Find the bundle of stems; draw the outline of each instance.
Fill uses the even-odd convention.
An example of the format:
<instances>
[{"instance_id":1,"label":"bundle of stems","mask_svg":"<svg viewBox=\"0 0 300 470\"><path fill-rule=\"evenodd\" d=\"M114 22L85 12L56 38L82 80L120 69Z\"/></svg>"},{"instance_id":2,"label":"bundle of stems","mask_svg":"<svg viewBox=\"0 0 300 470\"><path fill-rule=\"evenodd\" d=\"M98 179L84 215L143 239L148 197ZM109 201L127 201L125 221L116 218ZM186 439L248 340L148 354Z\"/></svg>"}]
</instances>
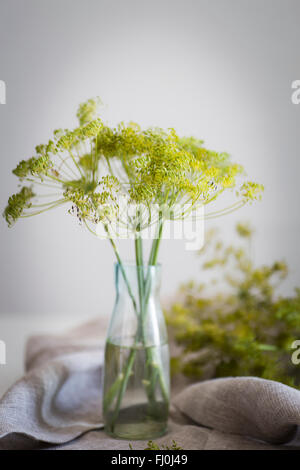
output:
<instances>
[{"instance_id":1,"label":"bundle of stems","mask_svg":"<svg viewBox=\"0 0 300 470\"><path fill-rule=\"evenodd\" d=\"M165 382L164 374L162 368L159 358L157 358L155 349L147 347L145 327L149 298L151 290L151 268L157 264L158 251L161 240L163 228L163 221L160 219L158 226L158 231L157 236L153 241L146 271L144 273L143 252L143 243L142 238L138 232L135 238L135 249L139 302L137 303L135 299L121 259L114 241L110 239L117 258L127 289L132 301L135 312L137 316L137 329L133 344L129 350L129 354L122 371L105 395L103 403L104 412L106 413L110 407L114 399L116 399L113 415L110 424L112 433L119 414L122 402L136 357L137 349L137 345L141 344L144 349L146 356L147 372L148 376L145 385L149 406L155 405L156 397L155 389L158 381L164 403L168 404L169 400L168 386Z\"/></svg>"}]
</instances>

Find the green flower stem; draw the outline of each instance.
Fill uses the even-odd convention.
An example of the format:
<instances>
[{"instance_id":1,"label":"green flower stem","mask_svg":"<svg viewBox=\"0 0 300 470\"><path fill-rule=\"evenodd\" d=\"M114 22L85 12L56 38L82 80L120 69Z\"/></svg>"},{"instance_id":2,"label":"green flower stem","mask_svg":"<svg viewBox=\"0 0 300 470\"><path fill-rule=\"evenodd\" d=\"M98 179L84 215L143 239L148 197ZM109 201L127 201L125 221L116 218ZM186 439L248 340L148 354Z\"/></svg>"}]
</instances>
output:
<instances>
[{"instance_id":1,"label":"green flower stem","mask_svg":"<svg viewBox=\"0 0 300 470\"><path fill-rule=\"evenodd\" d=\"M153 403L155 397L153 384L151 380L152 376L153 358L151 354L151 350L146 347L145 317L147 310L148 302L150 293L149 289L147 301L145 298L145 284L143 270L142 242L141 236L137 236L135 240L136 261L137 267L137 276L139 292L140 306L140 314L136 342L140 339L145 348L146 356L146 361L149 365L150 369L150 382L149 386L146 386L146 390L149 402L150 401Z\"/></svg>"},{"instance_id":2,"label":"green flower stem","mask_svg":"<svg viewBox=\"0 0 300 470\"><path fill-rule=\"evenodd\" d=\"M119 388L122 383L123 379L123 373L120 373L118 377L115 381L110 390L105 395L103 398L103 407L106 413L106 410L107 412L109 406L115 395L119 392Z\"/></svg>"},{"instance_id":3,"label":"green flower stem","mask_svg":"<svg viewBox=\"0 0 300 470\"><path fill-rule=\"evenodd\" d=\"M64 164L74 176L71 176L77 178L78 176L72 168L68 165L69 164L65 161L71 158L70 156L63 158L62 157L59 153L58 155L59 159L60 159L61 163L59 167L59 171L61 171L61 168Z\"/></svg>"},{"instance_id":4,"label":"green flower stem","mask_svg":"<svg viewBox=\"0 0 300 470\"><path fill-rule=\"evenodd\" d=\"M137 332L135 338L134 344L130 351L129 357L125 365L119 390L116 384L117 380L111 387L105 398L105 402L104 409L109 406L118 392L117 399L111 423L112 431L114 430L115 423L117 419L124 394L126 390L128 382L134 362L136 354L136 346L139 341L141 335L143 344L144 342L144 332L142 327L143 323L143 310L144 280L142 268L143 267L142 240L140 236L135 237L135 246L138 284L140 305L139 319ZM128 288L129 283L127 285Z\"/></svg>"},{"instance_id":5,"label":"green flower stem","mask_svg":"<svg viewBox=\"0 0 300 470\"><path fill-rule=\"evenodd\" d=\"M147 307L151 291L151 271L150 267L155 266L157 262L158 252L162 236L163 230L163 221L160 216L158 231L158 236L153 240L152 247L149 259L147 277L146 276L145 286L144 307L144 311L147 312ZM155 352L149 349L147 352L148 358L151 364L156 364L155 368L151 367L150 390L150 399L154 397L155 393L154 392L156 382L156 378L158 377L162 393L165 401L169 400L167 388L164 379L161 369L159 364L155 362ZM143 322L146 320L143 318ZM143 327L144 330L144 324Z\"/></svg>"},{"instance_id":6,"label":"green flower stem","mask_svg":"<svg viewBox=\"0 0 300 470\"><path fill-rule=\"evenodd\" d=\"M122 274L128 290L128 292L131 298L136 315L137 313L138 315L138 311L136 302L133 294L127 277L125 272L123 264L118 251L116 245L114 241L110 236L107 226L105 226L105 229L109 236L109 240L112 246L116 256L118 263L119 263Z\"/></svg>"},{"instance_id":7,"label":"green flower stem","mask_svg":"<svg viewBox=\"0 0 300 470\"><path fill-rule=\"evenodd\" d=\"M118 396L112 420L112 429L119 414L119 409L126 389L136 354L136 349L135 347L139 340L139 333L136 334L134 345L130 350L130 354L121 377L118 378L111 387L104 398L104 409L106 411L118 392ZM140 304L139 325L141 321L141 311L143 303L143 284L144 286L143 274L141 268L143 266L142 245L141 237L136 237L135 243L137 271L139 290ZM133 302L136 314L138 314L137 306L120 257L116 245L111 237L109 237L117 259L128 290L128 292ZM105 231L109 234L108 226L105 226Z\"/></svg>"},{"instance_id":8,"label":"green flower stem","mask_svg":"<svg viewBox=\"0 0 300 470\"><path fill-rule=\"evenodd\" d=\"M142 320L143 312L143 307L144 289L144 285L143 264L142 243L141 235L137 235L135 239L135 245L136 261L137 269L138 287L139 293L140 313L140 317Z\"/></svg>"},{"instance_id":9,"label":"green flower stem","mask_svg":"<svg viewBox=\"0 0 300 470\"><path fill-rule=\"evenodd\" d=\"M32 203L31 208L35 208L46 207L58 204L59 203L67 202L68 201L64 198L61 199L40 204L33 204Z\"/></svg>"},{"instance_id":10,"label":"green flower stem","mask_svg":"<svg viewBox=\"0 0 300 470\"><path fill-rule=\"evenodd\" d=\"M69 148L69 154L71 157L73 161L75 166L79 172L80 176L83 177L84 177L84 176L79 165L76 160L71 150Z\"/></svg>"},{"instance_id":11,"label":"green flower stem","mask_svg":"<svg viewBox=\"0 0 300 470\"><path fill-rule=\"evenodd\" d=\"M52 184L45 183L44 180L38 181L32 178L28 178L28 177L24 180L30 183L35 183L33 184L38 185L40 186L49 188L59 190L57 189L61 189L59 185L53 182L51 182ZM42 181L44 182L41 182Z\"/></svg>"},{"instance_id":12,"label":"green flower stem","mask_svg":"<svg viewBox=\"0 0 300 470\"><path fill-rule=\"evenodd\" d=\"M158 236L153 241L150 255L148 264L150 265L148 266L155 265L156 265L157 261L159 247L161 240L163 229L163 221L161 215L160 215L159 219Z\"/></svg>"},{"instance_id":13,"label":"green flower stem","mask_svg":"<svg viewBox=\"0 0 300 470\"><path fill-rule=\"evenodd\" d=\"M30 213L21 215L20 218L25 218L32 217L32 216L40 214L65 203L67 201L65 200L61 200L61 201L54 203L47 207L38 211L37 211Z\"/></svg>"},{"instance_id":14,"label":"green flower stem","mask_svg":"<svg viewBox=\"0 0 300 470\"><path fill-rule=\"evenodd\" d=\"M121 384L121 386L118 392L117 402L116 405L112 419L111 423L112 431L114 431L114 426L119 414L119 411L124 394L126 390L127 384L131 373L132 367L133 366L136 354L136 349L132 348L130 352L130 353L123 380Z\"/></svg>"},{"instance_id":15,"label":"green flower stem","mask_svg":"<svg viewBox=\"0 0 300 470\"><path fill-rule=\"evenodd\" d=\"M213 218L213 219L221 217L225 215L227 215L234 212L242 207L246 204L246 201L242 202L242 200L238 205L230 210L224 211L226 210L220 211L220 213L219 214L211 216L208 213L205 217L206 220Z\"/></svg>"},{"instance_id":16,"label":"green flower stem","mask_svg":"<svg viewBox=\"0 0 300 470\"><path fill-rule=\"evenodd\" d=\"M119 376L107 393L104 398L104 410L108 409L116 394L118 393L118 397L112 423L114 423L117 418L122 399L125 392L132 367L135 358L136 352L135 346L130 351L130 355L128 360L124 367L124 371L120 380ZM115 243L111 237L107 225L103 225L109 237L110 242L112 246L118 262L130 296L133 303L134 309L137 316L138 316L138 311L136 302L134 297L127 277L125 272L124 267ZM137 343L138 339L136 336L134 345L138 344ZM120 384L120 388L118 387Z\"/></svg>"}]
</instances>

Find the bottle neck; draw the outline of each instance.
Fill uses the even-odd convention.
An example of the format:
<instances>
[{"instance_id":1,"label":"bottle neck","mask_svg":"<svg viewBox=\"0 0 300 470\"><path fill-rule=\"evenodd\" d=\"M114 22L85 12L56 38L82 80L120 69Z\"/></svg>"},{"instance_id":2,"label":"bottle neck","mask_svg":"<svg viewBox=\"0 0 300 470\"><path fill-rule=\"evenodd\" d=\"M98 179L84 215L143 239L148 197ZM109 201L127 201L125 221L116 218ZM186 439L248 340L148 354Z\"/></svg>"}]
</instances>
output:
<instances>
[{"instance_id":1,"label":"bottle neck","mask_svg":"<svg viewBox=\"0 0 300 470\"><path fill-rule=\"evenodd\" d=\"M159 294L161 282L161 265L157 265L153 266L145 265L138 266L134 263L122 264L117 263L115 266L115 276L117 293L124 295L133 295L135 298L140 295L148 295Z\"/></svg>"},{"instance_id":2,"label":"bottle neck","mask_svg":"<svg viewBox=\"0 0 300 470\"><path fill-rule=\"evenodd\" d=\"M161 279L161 266L138 266L134 264L116 264L115 269L117 295L109 329L109 337L112 341L132 344L157 345L165 342L167 337L163 314L160 303L159 294Z\"/></svg>"}]
</instances>

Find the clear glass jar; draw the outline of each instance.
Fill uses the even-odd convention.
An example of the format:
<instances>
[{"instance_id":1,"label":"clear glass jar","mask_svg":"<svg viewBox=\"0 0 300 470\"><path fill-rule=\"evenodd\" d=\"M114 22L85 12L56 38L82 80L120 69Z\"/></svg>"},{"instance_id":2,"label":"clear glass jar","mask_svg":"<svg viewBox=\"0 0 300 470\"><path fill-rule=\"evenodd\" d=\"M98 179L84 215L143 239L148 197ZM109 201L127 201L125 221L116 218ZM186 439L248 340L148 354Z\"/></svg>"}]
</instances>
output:
<instances>
[{"instance_id":1,"label":"clear glass jar","mask_svg":"<svg viewBox=\"0 0 300 470\"><path fill-rule=\"evenodd\" d=\"M169 367L169 353L167 332L163 314L160 304L159 295L161 279L161 266L138 266L134 264L121 265L117 263L115 272L116 282L116 300L107 336L105 352L103 410L103 415L106 432L115 437L129 439L151 439L166 433L168 414L170 388Z\"/></svg>"}]
</instances>

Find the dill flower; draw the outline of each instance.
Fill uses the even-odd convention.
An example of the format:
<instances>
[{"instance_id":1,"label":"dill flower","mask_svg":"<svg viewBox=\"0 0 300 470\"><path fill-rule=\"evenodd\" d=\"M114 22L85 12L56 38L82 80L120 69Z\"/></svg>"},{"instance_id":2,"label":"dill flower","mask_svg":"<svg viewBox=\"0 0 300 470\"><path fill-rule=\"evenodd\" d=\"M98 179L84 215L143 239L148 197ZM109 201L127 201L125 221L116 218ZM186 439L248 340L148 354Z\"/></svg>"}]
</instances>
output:
<instances>
[{"instance_id":1,"label":"dill flower","mask_svg":"<svg viewBox=\"0 0 300 470\"><path fill-rule=\"evenodd\" d=\"M72 130L64 129L55 130L53 137L48 143L36 146L36 155L26 160L22 160L13 171L22 183L29 183L34 191L25 186L21 189L20 195L11 198L3 214L10 226L19 218L35 215L66 203L72 204L68 212L77 216L80 222L84 223L91 232L95 233L95 225L101 222L108 228L117 222L123 225L132 225L133 232L138 225L140 230L151 224L162 222L161 218L172 214L173 218L187 216L184 211L174 216L174 206L188 204L193 207L209 204L226 190L234 188L237 183L237 178L244 171L241 166L231 162L230 156L226 153L214 152L203 147L203 141L190 137L179 137L174 129L149 128L143 131L138 124L131 122L127 125L122 122L116 128L105 125L97 114L100 99L91 99L80 105L77 112L79 127ZM207 217L221 215L240 207L249 201L259 199L263 189L262 185L246 181L237 192L238 200L231 207L212 213L207 213ZM140 226L135 218L127 219L117 213L118 206L117 199L121 195L127 198L128 204L137 204ZM154 218L148 213L153 205L169 209L157 213ZM51 188L50 194L45 195L38 189ZM108 211L107 204L112 204L114 210ZM39 196L46 198L42 205Z\"/></svg>"}]
</instances>

